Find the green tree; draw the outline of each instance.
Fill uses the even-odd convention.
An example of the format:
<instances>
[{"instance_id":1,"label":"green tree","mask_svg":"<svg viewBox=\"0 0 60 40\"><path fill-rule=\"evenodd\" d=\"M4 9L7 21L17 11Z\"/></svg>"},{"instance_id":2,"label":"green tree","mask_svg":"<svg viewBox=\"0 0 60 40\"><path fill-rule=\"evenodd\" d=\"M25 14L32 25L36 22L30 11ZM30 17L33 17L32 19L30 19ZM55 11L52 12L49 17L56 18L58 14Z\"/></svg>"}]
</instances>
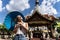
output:
<instances>
[{"instance_id":1,"label":"green tree","mask_svg":"<svg viewBox=\"0 0 60 40\"><path fill-rule=\"evenodd\" d=\"M57 28L57 32L60 33L60 22L57 22L57 25L55 27Z\"/></svg>"}]
</instances>

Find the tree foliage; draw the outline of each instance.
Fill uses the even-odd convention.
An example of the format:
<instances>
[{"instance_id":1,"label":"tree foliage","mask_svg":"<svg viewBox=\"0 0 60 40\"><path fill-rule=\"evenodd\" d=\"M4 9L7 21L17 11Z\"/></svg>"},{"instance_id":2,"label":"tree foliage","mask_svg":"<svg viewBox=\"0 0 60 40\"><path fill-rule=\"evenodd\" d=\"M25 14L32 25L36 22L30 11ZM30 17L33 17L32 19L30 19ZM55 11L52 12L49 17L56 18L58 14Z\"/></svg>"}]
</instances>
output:
<instances>
[{"instance_id":1,"label":"tree foliage","mask_svg":"<svg viewBox=\"0 0 60 40\"><path fill-rule=\"evenodd\" d=\"M54 28L57 28L57 32L60 33L60 22L55 22L58 24L54 26L56 27Z\"/></svg>"}]
</instances>

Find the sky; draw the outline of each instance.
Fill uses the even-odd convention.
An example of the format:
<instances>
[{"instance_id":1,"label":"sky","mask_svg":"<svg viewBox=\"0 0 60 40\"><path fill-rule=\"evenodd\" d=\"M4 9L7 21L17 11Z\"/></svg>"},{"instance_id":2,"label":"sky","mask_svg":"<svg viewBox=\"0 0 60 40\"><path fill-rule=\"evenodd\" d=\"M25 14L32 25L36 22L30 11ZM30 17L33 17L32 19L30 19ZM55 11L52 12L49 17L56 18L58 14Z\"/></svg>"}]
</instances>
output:
<instances>
[{"instance_id":1,"label":"sky","mask_svg":"<svg viewBox=\"0 0 60 40\"><path fill-rule=\"evenodd\" d=\"M24 16L29 15L32 11L33 9L34 11L35 4L35 0L0 0L0 24L3 23L5 18L8 13L13 11L17 11L21 12ZM39 11L43 14L48 14L48 13L57 17L59 17L60 15L60 0L39 0Z\"/></svg>"}]
</instances>

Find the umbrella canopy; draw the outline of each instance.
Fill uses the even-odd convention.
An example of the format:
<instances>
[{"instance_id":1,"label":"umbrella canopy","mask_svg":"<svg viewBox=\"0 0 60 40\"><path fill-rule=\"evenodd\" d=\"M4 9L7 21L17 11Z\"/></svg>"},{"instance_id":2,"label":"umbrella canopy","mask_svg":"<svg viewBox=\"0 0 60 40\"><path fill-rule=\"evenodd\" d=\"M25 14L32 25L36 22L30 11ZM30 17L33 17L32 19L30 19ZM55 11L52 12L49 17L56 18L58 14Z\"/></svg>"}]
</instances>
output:
<instances>
[{"instance_id":1,"label":"umbrella canopy","mask_svg":"<svg viewBox=\"0 0 60 40\"><path fill-rule=\"evenodd\" d=\"M19 15L23 18L23 22L25 20L24 16L19 12L15 11L13 12L11 12L8 14L7 15L4 22L5 25L8 30L13 30L15 25L15 21L14 20L16 19L17 15Z\"/></svg>"}]
</instances>

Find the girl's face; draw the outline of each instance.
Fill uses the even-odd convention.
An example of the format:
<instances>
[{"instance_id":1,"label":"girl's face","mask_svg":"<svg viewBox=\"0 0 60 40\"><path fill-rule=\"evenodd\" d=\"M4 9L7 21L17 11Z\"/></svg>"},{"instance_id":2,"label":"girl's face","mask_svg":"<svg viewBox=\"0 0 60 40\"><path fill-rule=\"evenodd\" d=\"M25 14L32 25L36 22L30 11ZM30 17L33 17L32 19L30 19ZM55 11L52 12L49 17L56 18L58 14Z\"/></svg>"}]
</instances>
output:
<instances>
[{"instance_id":1,"label":"girl's face","mask_svg":"<svg viewBox=\"0 0 60 40\"><path fill-rule=\"evenodd\" d=\"M22 21L22 17L21 16L17 16L17 18L18 20L16 21L21 22Z\"/></svg>"}]
</instances>

